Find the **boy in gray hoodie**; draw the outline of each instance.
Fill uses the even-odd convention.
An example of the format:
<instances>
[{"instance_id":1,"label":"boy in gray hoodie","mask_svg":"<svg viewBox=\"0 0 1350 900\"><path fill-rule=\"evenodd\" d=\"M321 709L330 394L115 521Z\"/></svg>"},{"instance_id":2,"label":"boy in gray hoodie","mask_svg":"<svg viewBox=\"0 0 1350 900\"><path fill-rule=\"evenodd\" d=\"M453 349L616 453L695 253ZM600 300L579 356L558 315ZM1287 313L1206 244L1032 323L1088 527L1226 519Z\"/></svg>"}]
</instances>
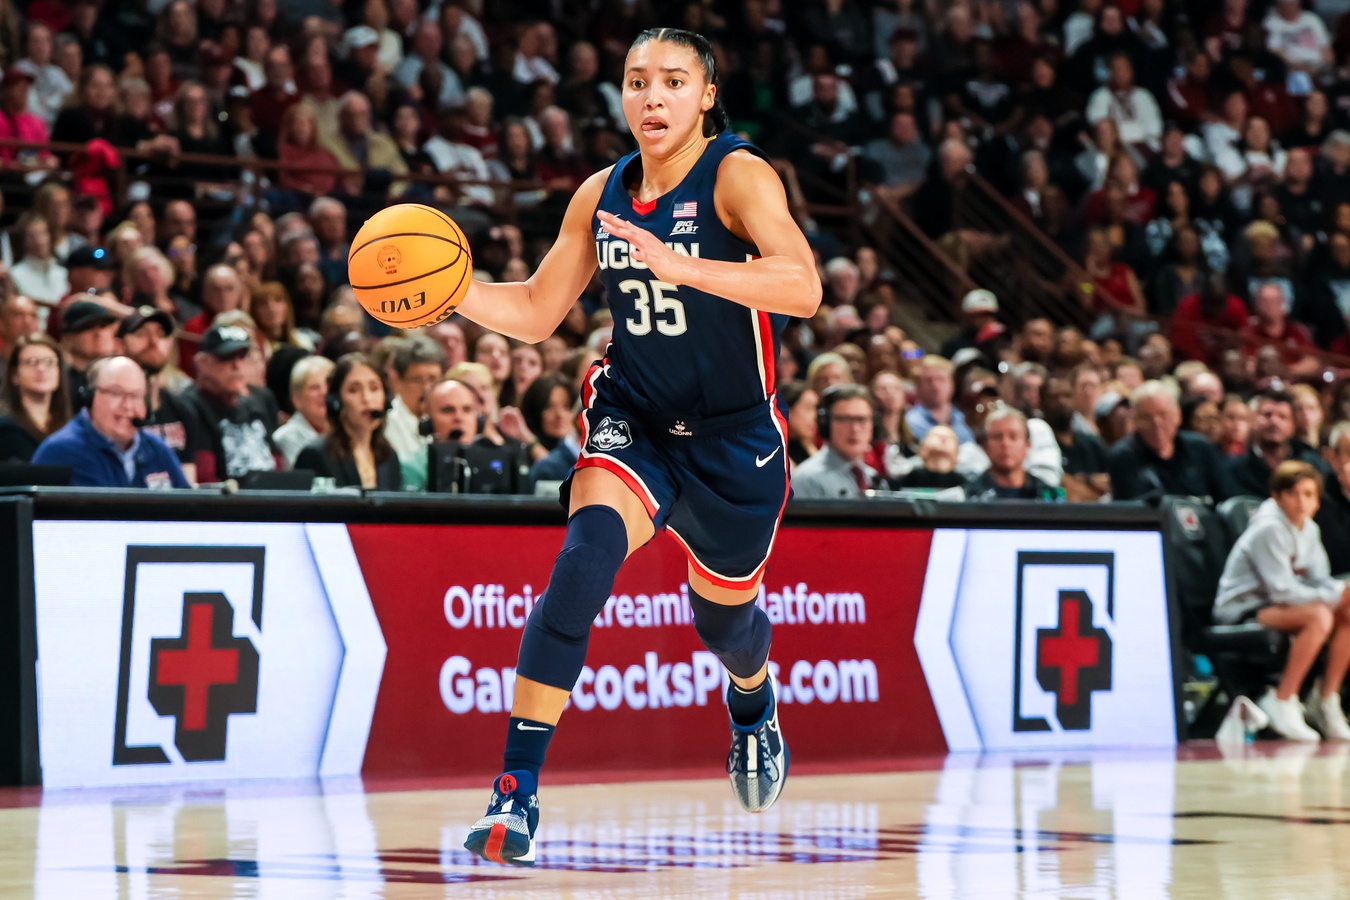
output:
<instances>
[{"instance_id":1,"label":"boy in gray hoodie","mask_svg":"<svg viewBox=\"0 0 1350 900\"><path fill-rule=\"evenodd\" d=\"M1298 692L1323 646L1329 643L1326 671L1308 706L1308 714L1326 737L1350 741L1350 726L1341 707L1340 688L1350 664L1350 584L1333 579L1317 525L1312 518L1318 509L1322 487L1321 475L1307 462L1287 461L1277 466L1270 478L1271 497L1264 501L1231 551L1220 581L1214 611L1215 623L1230 624L1253 620L1292 635L1289 656L1278 687L1270 688L1257 704L1270 716L1272 727L1287 739L1314 742L1320 738L1305 719Z\"/></svg>"}]
</instances>

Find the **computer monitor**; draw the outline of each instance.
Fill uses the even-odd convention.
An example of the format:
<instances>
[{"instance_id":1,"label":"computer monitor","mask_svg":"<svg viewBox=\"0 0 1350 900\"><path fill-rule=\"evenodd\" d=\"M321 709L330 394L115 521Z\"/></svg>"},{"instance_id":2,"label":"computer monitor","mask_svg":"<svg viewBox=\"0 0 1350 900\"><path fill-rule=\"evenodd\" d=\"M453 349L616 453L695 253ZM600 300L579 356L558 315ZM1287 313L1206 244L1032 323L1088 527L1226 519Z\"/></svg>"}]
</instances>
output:
<instances>
[{"instance_id":1,"label":"computer monitor","mask_svg":"<svg viewBox=\"0 0 1350 900\"><path fill-rule=\"evenodd\" d=\"M36 465L28 463L0 463L0 487L27 486L69 486L72 475L72 467L55 465Z\"/></svg>"}]
</instances>

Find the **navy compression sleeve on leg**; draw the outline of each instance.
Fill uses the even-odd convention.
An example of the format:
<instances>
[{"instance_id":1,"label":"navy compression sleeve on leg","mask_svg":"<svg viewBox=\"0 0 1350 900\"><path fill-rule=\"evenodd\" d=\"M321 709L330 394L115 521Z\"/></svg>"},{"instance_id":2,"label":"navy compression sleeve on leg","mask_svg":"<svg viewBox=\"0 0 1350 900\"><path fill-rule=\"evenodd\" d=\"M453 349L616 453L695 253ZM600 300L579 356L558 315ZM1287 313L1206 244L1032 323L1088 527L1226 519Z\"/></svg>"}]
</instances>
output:
<instances>
[{"instance_id":1,"label":"navy compression sleeve on leg","mask_svg":"<svg viewBox=\"0 0 1350 900\"><path fill-rule=\"evenodd\" d=\"M751 678L763 667L768 658L771 635L771 625L765 612L753 600L734 606L715 603L700 596L690 588L689 595L695 630L707 648L716 655L731 674L743 678Z\"/></svg>"},{"instance_id":2,"label":"navy compression sleeve on leg","mask_svg":"<svg viewBox=\"0 0 1350 900\"><path fill-rule=\"evenodd\" d=\"M569 518L563 547L556 559L545 594L532 610L522 636L517 669L518 674L533 681L571 691L584 664L591 625L609 598L615 577L627 554L628 536L622 515L608 506L586 506Z\"/></svg>"}]
</instances>

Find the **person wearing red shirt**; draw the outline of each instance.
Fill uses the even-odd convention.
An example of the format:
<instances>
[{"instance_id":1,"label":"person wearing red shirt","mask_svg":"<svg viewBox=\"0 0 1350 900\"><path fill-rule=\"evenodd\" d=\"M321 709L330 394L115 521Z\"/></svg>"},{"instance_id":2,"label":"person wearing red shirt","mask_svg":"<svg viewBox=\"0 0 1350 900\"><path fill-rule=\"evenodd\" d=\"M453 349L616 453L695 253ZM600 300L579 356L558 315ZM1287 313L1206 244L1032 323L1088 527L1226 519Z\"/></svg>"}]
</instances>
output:
<instances>
[{"instance_id":1,"label":"person wearing red shirt","mask_svg":"<svg viewBox=\"0 0 1350 900\"><path fill-rule=\"evenodd\" d=\"M284 113L300 99L293 80L293 66L289 49L284 44L273 47L266 55L264 65L266 84L252 93L249 99L255 125L273 139L278 133Z\"/></svg>"},{"instance_id":2,"label":"person wearing red shirt","mask_svg":"<svg viewBox=\"0 0 1350 900\"><path fill-rule=\"evenodd\" d=\"M337 179L336 171L340 165L333 153L319 144L318 122L313 109L305 104L294 104L283 114L278 139L278 158L281 163L300 168L288 168L279 172L278 183L284 189L293 190L310 197L322 196L332 191Z\"/></svg>"},{"instance_id":3,"label":"person wearing red shirt","mask_svg":"<svg viewBox=\"0 0 1350 900\"><path fill-rule=\"evenodd\" d=\"M1182 298L1173 315L1171 340L1176 351L1188 359L1202 361L1212 368L1217 370L1221 362L1224 350L1236 341L1236 333L1244 329L1248 322L1248 310L1241 299L1229 293L1226 278L1222 273L1213 273L1208 278L1202 292Z\"/></svg>"},{"instance_id":4,"label":"person wearing red shirt","mask_svg":"<svg viewBox=\"0 0 1350 900\"><path fill-rule=\"evenodd\" d=\"M1167 115L1188 129L1196 129L1213 115L1210 109L1210 93L1211 59L1205 52L1197 49L1193 51L1187 61L1184 77L1172 77L1167 84L1163 106Z\"/></svg>"},{"instance_id":5,"label":"person wearing red shirt","mask_svg":"<svg viewBox=\"0 0 1350 900\"><path fill-rule=\"evenodd\" d=\"M1316 348L1310 332L1303 324L1288 320L1285 309L1286 301L1283 288L1276 282L1268 282L1259 287L1253 297L1253 315L1241 334L1246 355L1254 355L1261 346L1274 345L1280 348L1282 359L1293 376L1315 374L1321 367L1321 361L1314 355Z\"/></svg>"},{"instance_id":6,"label":"person wearing red shirt","mask_svg":"<svg viewBox=\"0 0 1350 900\"><path fill-rule=\"evenodd\" d=\"M1114 260L1108 230L1093 226L1088 233L1087 248L1083 268L1090 280L1081 286L1080 300L1090 311L1105 315L1129 314L1140 315L1146 313L1146 303L1136 275L1128 265Z\"/></svg>"},{"instance_id":7,"label":"person wearing red shirt","mask_svg":"<svg viewBox=\"0 0 1350 900\"><path fill-rule=\"evenodd\" d=\"M12 64L4 69L3 79L0 83L0 138L46 144L49 139L48 129L40 119L28 111L29 94L34 78L31 69L21 64ZM56 161L49 151L5 146L0 148L0 158L7 162L13 161L17 158L22 161L36 160L53 167Z\"/></svg>"},{"instance_id":8,"label":"person wearing red shirt","mask_svg":"<svg viewBox=\"0 0 1350 900\"><path fill-rule=\"evenodd\" d=\"M1120 192L1125 221L1144 226L1153 218L1157 203L1155 191L1140 184L1138 167L1128 152L1120 152L1112 160L1109 167L1105 186L1089 195L1085 211L1085 219L1092 225L1107 224L1111 219L1111 193L1114 188Z\"/></svg>"}]
</instances>

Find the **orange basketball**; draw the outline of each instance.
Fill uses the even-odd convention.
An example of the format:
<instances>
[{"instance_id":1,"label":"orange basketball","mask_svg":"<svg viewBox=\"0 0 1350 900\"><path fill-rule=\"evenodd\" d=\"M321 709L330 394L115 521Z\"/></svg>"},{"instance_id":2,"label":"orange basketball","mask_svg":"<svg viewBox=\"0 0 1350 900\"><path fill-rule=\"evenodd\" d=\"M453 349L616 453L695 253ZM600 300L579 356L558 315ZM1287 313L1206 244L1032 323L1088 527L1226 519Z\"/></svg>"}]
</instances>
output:
<instances>
[{"instance_id":1,"label":"orange basketball","mask_svg":"<svg viewBox=\"0 0 1350 900\"><path fill-rule=\"evenodd\" d=\"M401 204L382 209L365 222L356 235L349 253L349 280L359 302L377 320L398 328L413 328L432 324L450 316L465 296L471 279L472 262L468 241L454 220L432 207L418 204Z\"/></svg>"}]
</instances>

